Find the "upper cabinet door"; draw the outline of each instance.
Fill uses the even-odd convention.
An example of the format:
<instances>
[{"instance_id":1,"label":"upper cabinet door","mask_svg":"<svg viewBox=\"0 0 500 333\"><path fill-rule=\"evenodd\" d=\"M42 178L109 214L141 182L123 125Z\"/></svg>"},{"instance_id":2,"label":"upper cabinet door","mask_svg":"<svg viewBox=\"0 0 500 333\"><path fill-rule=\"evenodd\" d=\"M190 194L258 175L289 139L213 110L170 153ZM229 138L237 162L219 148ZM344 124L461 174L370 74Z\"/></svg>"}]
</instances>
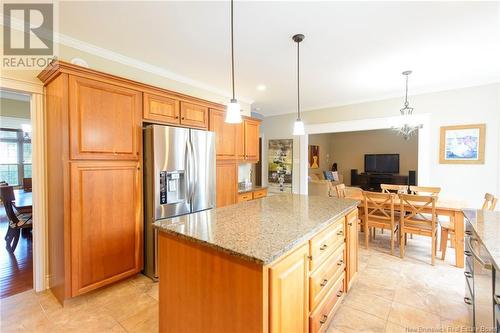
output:
<instances>
[{"instance_id":1,"label":"upper cabinet door","mask_svg":"<svg viewBox=\"0 0 500 333\"><path fill-rule=\"evenodd\" d=\"M144 119L174 124L180 124L180 104L179 100L165 96L156 95L147 93L144 93L144 104L143 115Z\"/></svg>"},{"instance_id":2,"label":"upper cabinet door","mask_svg":"<svg viewBox=\"0 0 500 333\"><path fill-rule=\"evenodd\" d=\"M181 111L181 124L190 127L195 127L204 129L208 129L208 118L209 108L195 104L190 103L181 101L180 105Z\"/></svg>"},{"instance_id":3,"label":"upper cabinet door","mask_svg":"<svg viewBox=\"0 0 500 333\"><path fill-rule=\"evenodd\" d=\"M141 116L142 94L138 91L102 82L80 77L70 76L69 83L70 144L71 159L126 159L135 160L139 159L141 142Z\"/></svg>"},{"instance_id":4,"label":"upper cabinet door","mask_svg":"<svg viewBox=\"0 0 500 333\"><path fill-rule=\"evenodd\" d=\"M210 123L209 130L215 132L216 140L216 159L235 159L235 133L236 129L235 125L231 124L225 123L225 112L218 110L210 109Z\"/></svg>"},{"instance_id":5,"label":"upper cabinet door","mask_svg":"<svg viewBox=\"0 0 500 333\"><path fill-rule=\"evenodd\" d=\"M243 122L235 125L235 155L236 159L240 160L244 160L245 158L245 123Z\"/></svg>"},{"instance_id":6,"label":"upper cabinet door","mask_svg":"<svg viewBox=\"0 0 500 333\"><path fill-rule=\"evenodd\" d=\"M245 160L258 161L259 159L259 121L245 119L244 123L245 141Z\"/></svg>"}]
</instances>

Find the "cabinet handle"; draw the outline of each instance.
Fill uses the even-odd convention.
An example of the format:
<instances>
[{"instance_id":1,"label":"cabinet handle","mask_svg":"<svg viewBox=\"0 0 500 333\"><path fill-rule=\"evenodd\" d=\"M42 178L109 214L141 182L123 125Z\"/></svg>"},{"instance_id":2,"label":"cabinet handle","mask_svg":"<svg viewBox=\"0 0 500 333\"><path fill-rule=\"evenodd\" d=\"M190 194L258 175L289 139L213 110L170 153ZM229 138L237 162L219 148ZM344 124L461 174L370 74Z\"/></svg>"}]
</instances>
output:
<instances>
[{"instance_id":1,"label":"cabinet handle","mask_svg":"<svg viewBox=\"0 0 500 333\"><path fill-rule=\"evenodd\" d=\"M338 266L341 266L344 262L342 259L338 261L340 262L337 263Z\"/></svg>"},{"instance_id":2,"label":"cabinet handle","mask_svg":"<svg viewBox=\"0 0 500 333\"><path fill-rule=\"evenodd\" d=\"M320 248L321 251L325 250L328 246L327 244L323 244Z\"/></svg>"},{"instance_id":3,"label":"cabinet handle","mask_svg":"<svg viewBox=\"0 0 500 333\"><path fill-rule=\"evenodd\" d=\"M464 302L469 305L472 305L472 301L471 298L467 297L464 297Z\"/></svg>"},{"instance_id":4,"label":"cabinet handle","mask_svg":"<svg viewBox=\"0 0 500 333\"><path fill-rule=\"evenodd\" d=\"M351 226L354 224L351 222L349 222L348 225Z\"/></svg>"},{"instance_id":5,"label":"cabinet handle","mask_svg":"<svg viewBox=\"0 0 500 333\"><path fill-rule=\"evenodd\" d=\"M464 233L467 235L471 236L472 234L472 232L468 230L467 229Z\"/></svg>"},{"instance_id":6,"label":"cabinet handle","mask_svg":"<svg viewBox=\"0 0 500 333\"><path fill-rule=\"evenodd\" d=\"M344 292L340 291L336 294L337 297L341 297L343 293Z\"/></svg>"},{"instance_id":7,"label":"cabinet handle","mask_svg":"<svg viewBox=\"0 0 500 333\"><path fill-rule=\"evenodd\" d=\"M464 274L467 278L472 278L472 273L471 273L467 271L465 271Z\"/></svg>"},{"instance_id":8,"label":"cabinet handle","mask_svg":"<svg viewBox=\"0 0 500 333\"><path fill-rule=\"evenodd\" d=\"M321 287L323 287L327 284L328 280L327 279L323 279L320 284Z\"/></svg>"},{"instance_id":9,"label":"cabinet handle","mask_svg":"<svg viewBox=\"0 0 500 333\"><path fill-rule=\"evenodd\" d=\"M313 259L313 257L309 255L307 257L308 260L312 261Z\"/></svg>"},{"instance_id":10,"label":"cabinet handle","mask_svg":"<svg viewBox=\"0 0 500 333\"><path fill-rule=\"evenodd\" d=\"M181 120L184 120L185 118L186 117L182 117Z\"/></svg>"},{"instance_id":11,"label":"cabinet handle","mask_svg":"<svg viewBox=\"0 0 500 333\"><path fill-rule=\"evenodd\" d=\"M341 230L337 232L337 235L340 235L338 236L343 235L343 231Z\"/></svg>"},{"instance_id":12,"label":"cabinet handle","mask_svg":"<svg viewBox=\"0 0 500 333\"><path fill-rule=\"evenodd\" d=\"M323 315L319 322L320 324L321 325L322 325L327 321L328 317L328 315Z\"/></svg>"},{"instance_id":13,"label":"cabinet handle","mask_svg":"<svg viewBox=\"0 0 500 333\"><path fill-rule=\"evenodd\" d=\"M179 116L175 116L175 119L179 119Z\"/></svg>"},{"instance_id":14,"label":"cabinet handle","mask_svg":"<svg viewBox=\"0 0 500 333\"><path fill-rule=\"evenodd\" d=\"M467 257L471 257L472 255L472 254L469 250L465 250L464 253Z\"/></svg>"}]
</instances>

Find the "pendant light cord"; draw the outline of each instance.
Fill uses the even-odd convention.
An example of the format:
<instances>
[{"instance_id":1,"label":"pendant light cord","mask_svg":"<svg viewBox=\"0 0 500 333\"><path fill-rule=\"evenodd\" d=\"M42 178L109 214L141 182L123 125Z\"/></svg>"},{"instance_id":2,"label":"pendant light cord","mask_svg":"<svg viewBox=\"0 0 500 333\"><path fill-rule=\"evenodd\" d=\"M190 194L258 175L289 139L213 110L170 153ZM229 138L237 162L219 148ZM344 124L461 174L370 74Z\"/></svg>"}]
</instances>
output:
<instances>
[{"instance_id":1,"label":"pendant light cord","mask_svg":"<svg viewBox=\"0 0 500 333\"><path fill-rule=\"evenodd\" d=\"M231 73L232 77L232 99L235 100L235 89L234 70L234 41L233 32L234 28L233 23L233 0L231 0L231 57L232 69Z\"/></svg>"},{"instance_id":2,"label":"pendant light cord","mask_svg":"<svg viewBox=\"0 0 500 333\"><path fill-rule=\"evenodd\" d=\"M299 48L300 42L297 42L297 106L298 116L297 120L300 120L300 65L299 67L300 55Z\"/></svg>"}]
</instances>

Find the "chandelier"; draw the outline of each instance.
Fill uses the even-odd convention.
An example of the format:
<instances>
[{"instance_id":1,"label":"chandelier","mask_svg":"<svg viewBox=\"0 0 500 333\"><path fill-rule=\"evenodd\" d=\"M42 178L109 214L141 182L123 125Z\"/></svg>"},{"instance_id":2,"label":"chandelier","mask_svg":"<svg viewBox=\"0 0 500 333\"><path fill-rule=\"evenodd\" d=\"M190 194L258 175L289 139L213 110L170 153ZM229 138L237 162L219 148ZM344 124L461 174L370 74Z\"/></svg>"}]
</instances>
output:
<instances>
[{"instance_id":1,"label":"chandelier","mask_svg":"<svg viewBox=\"0 0 500 333\"><path fill-rule=\"evenodd\" d=\"M406 77L406 81L405 98L404 107L400 111L401 115L400 122L399 126L392 127L392 129L396 131L399 135L403 136L405 140L408 140L419 131L417 130L423 127L423 124L418 124L413 113L413 108L409 106L408 97L408 78L412 71L404 71L402 74Z\"/></svg>"}]
</instances>

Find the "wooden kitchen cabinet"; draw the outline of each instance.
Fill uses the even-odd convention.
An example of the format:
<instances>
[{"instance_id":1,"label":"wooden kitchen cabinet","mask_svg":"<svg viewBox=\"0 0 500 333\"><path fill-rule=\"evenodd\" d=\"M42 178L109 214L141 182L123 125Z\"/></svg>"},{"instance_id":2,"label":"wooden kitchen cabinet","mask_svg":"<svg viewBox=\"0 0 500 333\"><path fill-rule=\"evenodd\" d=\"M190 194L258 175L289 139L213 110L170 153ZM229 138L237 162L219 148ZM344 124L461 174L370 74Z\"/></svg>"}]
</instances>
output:
<instances>
[{"instance_id":1,"label":"wooden kitchen cabinet","mask_svg":"<svg viewBox=\"0 0 500 333\"><path fill-rule=\"evenodd\" d=\"M245 160L245 122L243 121L242 123L238 124L235 125L235 158L238 160Z\"/></svg>"},{"instance_id":2,"label":"wooden kitchen cabinet","mask_svg":"<svg viewBox=\"0 0 500 333\"><path fill-rule=\"evenodd\" d=\"M143 98L144 102L143 107L143 119L149 120L157 122L161 122L171 124L180 124L180 101L172 97L164 95L159 95L147 93L144 93Z\"/></svg>"},{"instance_id":3,"label":"wooden kitchen cabinet","mask_svg":"<svg viewBox=\"0 0 500 333\"><path fill-rule=\"evenodd\" d=\"M140 272L142 265L142 225L141 174L138 162L130 161L79 161L71 164L71 172L70 176L72 192L70 205L71 209L71 246L72 296L76 296L99 287Z\"/></svg>"},{"instance_id":4,"label":"wooden kitchen cabinet","mask_svg":"<svg viewBox=\"0 0 500 333\"><path fill-rule=\"evenodd\" d=\"M252 119L244 119L244 130L245 136L244 134L245 150L245 160L253 161L257 162L259 159L259 126L260 122L256 120Z\"/></svg>"},{"instance_id":5,"label":"wooden kitchen cabinet","mask_svg":"<svg viewBox=\"0 0 500 333\"><path fill-rule=\"evenodd\" d=\"M204 129L208 129L208 124L209 108L204 106L199 105L182 101L180 103L180 113L181 119L180 124L189 127L195 127Z\"/></svg>"},{"instance_id":6,"label":"wooden kitchen cabinet","mask_svg":"<svg viewBox=\"0 0 500 333\"><path fill-rule=\"evenodd\" d=\"M210 131L214 131L216 134L216 159L235 159L235 147L236 149L235 140L236 130L237 126L234 124L229 124L225 122L225 112L223 111L211 109L210 112L210 116L209 127Z\"/></svg>"},{"instance_id":7,"label":"wooden kitchen cabinet","mask_svg":"<svg viewBox=\"0 0 500 333\"><path fill-rule=\"evenodd\" d=\"M358 271L359 260L358 247L358 211L354 210L346 216L346 252L347 261L346 272L346 287L347 291L350 289Z\"/></svg>"},{"instance_id":8,"label":"wooden kitchen cabinet","mask_svg":"<svg viewBox=\"0 0 500 333\"><path fill-rule=\"evenodd\" d=\"M270 332L300 332L307 333L309 328L308 317L308 260L309 250L307 244L305 244L269 268L270 291L269 295L270 315Z\"/></svg>"},{"instance_id":9,"label":"wooden kitchen cabinet","mask_svg":"<svg viewBox=\"0 0 500 333\"><path fill-rule=\"evenodd\" d=\"M84 77L69 76L69 89L70 153L72 159L125 159L138 160L141 132L141 122L142 94L138 91Z\"/></svg>"},{"instance_id":10,"label":"wooden kitchen cabinet","mask_svg":"<svg viewBox=\"0 0 500 333\"><path fill-rule=\"evenodd\" d=\"M237 188L238 172L236 163L224 163L216 165L216 206L219 207L235 204L237 200Z\"/></svg>"}]
</instances>

